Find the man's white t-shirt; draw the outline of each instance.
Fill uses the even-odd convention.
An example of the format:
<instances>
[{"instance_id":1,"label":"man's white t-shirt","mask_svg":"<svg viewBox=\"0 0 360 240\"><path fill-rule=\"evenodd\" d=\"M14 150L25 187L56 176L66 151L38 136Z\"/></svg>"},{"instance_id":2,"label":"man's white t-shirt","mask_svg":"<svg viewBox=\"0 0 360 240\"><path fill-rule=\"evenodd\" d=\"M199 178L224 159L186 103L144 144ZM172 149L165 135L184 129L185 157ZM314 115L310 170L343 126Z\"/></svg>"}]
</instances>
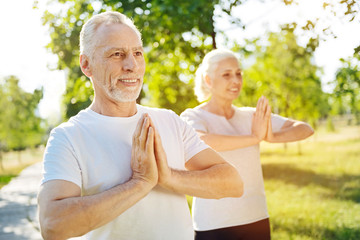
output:
<instances>
[{"instance_id":1,"label":"man's white t-shirt","mask_svg":"<svg viewBox=\"0 0 360 240\"><path fill-rule=\"evenodd\" d=\"M244 183L244 192L243 196L239 198L207 199L198 198L194 197L192 208L194 229L198 231L204 231L247 224L262 220L269 217L267 210L266 200L260 158L259 144L243 148L228 151L218 152L222 157L236 167ZM231 119L227 119L222 116L214 114L202 109L199 106L193 109L187 109L181 114L181 118L188 122L195 130L201 131L206 133L224 135L251 135L252 119L255 108L245 107L238 108L233 106L235 113ZM278 115L272 114L272 127L274 132L279 130L287 119Z\"/></svg>"},{"instance_id":2,"label":"man's white t-shirt","mask_svg":"<svg viewBox=\"0 0 360 240\"><path fill-rule=\"evenodd\" d=\"M52 180L59 179L69 181L79 186L83 196L96 194L128 181L132 175L130 164L131 159L132 137L138 122L143 113L148 113L153 121L160 135L167 158L168 163L171 168L185 170L184 166L187 160L208 147L199 138L194 130L177 116L174 112L168 110L144 107L137 104L137 112L134 116L125 118L103 116L89 109L83 110L66 122L52 130L44 155L43 183ZM193 239L193 230L190 213L185 195L172 192L156 186L150 193L115 219L107 224L86 234L83 239L106 240L120 239L131 240L145 240L176 239L180 240Z\"/></svg>"}]
</instances>

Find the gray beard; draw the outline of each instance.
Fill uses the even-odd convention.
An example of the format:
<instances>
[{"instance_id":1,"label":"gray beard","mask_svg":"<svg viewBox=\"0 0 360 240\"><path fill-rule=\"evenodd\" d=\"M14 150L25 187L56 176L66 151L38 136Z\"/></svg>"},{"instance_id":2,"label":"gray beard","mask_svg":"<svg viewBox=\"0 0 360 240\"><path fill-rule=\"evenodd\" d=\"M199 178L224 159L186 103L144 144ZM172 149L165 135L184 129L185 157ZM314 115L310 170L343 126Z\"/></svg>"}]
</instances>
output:
<instances>
[{"instance_id":1,"label":"gray beard","mask_svg":"<svg viewBox=\"0 0 360 240\"><path fill-rule=\"evenodd\" d=\"M132 91L123 91L116 89L106 89L107 94L116 101L119 102L131 102L136 101L136 100L139 96L141 91L141 87L140 87L137 89L133 88L135 89Z\"/></svg>"}]
</instances>

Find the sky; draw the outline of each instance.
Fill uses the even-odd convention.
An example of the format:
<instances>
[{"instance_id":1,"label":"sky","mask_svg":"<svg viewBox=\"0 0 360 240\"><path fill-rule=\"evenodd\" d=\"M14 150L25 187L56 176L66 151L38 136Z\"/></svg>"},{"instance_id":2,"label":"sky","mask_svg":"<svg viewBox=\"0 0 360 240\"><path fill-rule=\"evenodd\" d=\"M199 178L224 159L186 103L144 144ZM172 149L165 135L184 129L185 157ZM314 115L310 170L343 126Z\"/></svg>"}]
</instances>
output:
<instances>
[{"instance_id":1,"label":"sky","mask_svg":"<svg viewBox=\"0 0 360 240\"><path fill-rule=\"evenodd\" d=\"M37 88L44 87L44 97L39 104L39 113L41 117L51 119L59 119L61 96L65 89L65 75L63 71L54 70L56 65L57 57L44 48L50 39L47 29L41 23L42 10L43 5L40 5L41 10L32 8L33 0L0 0L0 5L3 10L0 16L0 78L11 75L17 76L20 80L20 86L25 90L31 92ZM324 69L323 83L333 80L335 72L340 65L339 58L345 58L352 56L354 48L360 44L360 26L359 21L353 23L330 20L322 9L322 0L301 0L299 6L286 7L278 0L259 3L255 1L249 1L235 10L234 15L240 17L247 26L246 32L229 27L227 30L227 24L225 20L218 22L217 27L222 26L230 37L242 43L244 38L258 36L266 28L277 32L279 24L296 20L301 23L310 18L320 17L326 19L322 24L330 24L338 38L329 40L321 43L314 56L315 63Z\"/></svg>"},{"instance_id":2,"label":"sky","mask_svg":"<svg viewBox=\"0 0 360 240\"><path fill-rule=\"evenodd\" d=\"M60 98L65 88L65 73L60 71L55 71L49 70L56 65L57 57L49 52L44 48L50 39L45 27L41 26L41 12L32 8L33 0L0 0L0 4L2 11L0 15L0 30L1 34L0 41L0 78L12 75L17 76L20 80L20 87L26 91L31 92L38 88L44 87L44 96L39 105L39 113L42 118L58 118L60 111Z\"/></svg>"}]
</instances>

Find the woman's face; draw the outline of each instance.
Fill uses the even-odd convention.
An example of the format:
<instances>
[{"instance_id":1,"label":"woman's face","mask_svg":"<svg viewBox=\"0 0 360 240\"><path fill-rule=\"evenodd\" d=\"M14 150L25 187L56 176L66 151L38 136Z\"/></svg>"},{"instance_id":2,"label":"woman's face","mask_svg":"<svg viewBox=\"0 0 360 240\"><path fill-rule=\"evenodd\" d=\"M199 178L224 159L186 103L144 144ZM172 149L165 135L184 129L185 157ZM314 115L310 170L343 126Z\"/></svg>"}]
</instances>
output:
<instances>
[{"instance_id":1,"label":"woman's face","mask_svg":"<svg viewBox=\"0 0 360 240\"><path fill-rule=\"evenodd\" d=\"M228 58L223 60L219 61L215 68L212 72L208 77L207 82L209 86L212 96L212 98L220 98L233 101L238 97L242 86L242 72L239 66L237 59L233 58Z\"/></svg>"}]
</instances>

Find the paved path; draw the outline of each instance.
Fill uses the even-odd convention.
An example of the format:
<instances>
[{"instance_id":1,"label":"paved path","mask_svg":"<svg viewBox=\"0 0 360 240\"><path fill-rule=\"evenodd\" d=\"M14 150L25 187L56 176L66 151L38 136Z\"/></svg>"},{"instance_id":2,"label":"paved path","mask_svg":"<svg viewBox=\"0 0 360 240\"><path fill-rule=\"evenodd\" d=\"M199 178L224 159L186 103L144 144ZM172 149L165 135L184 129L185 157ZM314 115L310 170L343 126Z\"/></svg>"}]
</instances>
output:
<instances>
[{"instance_id":1,"label":"paved path","mask_svg":"<svg viewBox=\"0 0 360 240\"><path fill-rule=\"evenodd\" d=\"M37 213L37 193L41 178L42 163L37 163L23 170L18 177L12 179L10 183L0 189L0 240L43 240L39 231L39 225ZM82 238L80 237L68 239L71 240L79 240Z\"/></svg>"},{"instance_id":2,"label":"paved path","mask_svg":"<svg viewBox=\"0 0 360 240\"><path fill-rule=\"evenodd\" d=\"M0 191L0 240L41 240L42 238L39 229L37 214L36 198L39 184L41 179L41 163L38 163L23 170L19 176L12 179L10 183L3 187Z\"/></svg>"}]
</instances>

